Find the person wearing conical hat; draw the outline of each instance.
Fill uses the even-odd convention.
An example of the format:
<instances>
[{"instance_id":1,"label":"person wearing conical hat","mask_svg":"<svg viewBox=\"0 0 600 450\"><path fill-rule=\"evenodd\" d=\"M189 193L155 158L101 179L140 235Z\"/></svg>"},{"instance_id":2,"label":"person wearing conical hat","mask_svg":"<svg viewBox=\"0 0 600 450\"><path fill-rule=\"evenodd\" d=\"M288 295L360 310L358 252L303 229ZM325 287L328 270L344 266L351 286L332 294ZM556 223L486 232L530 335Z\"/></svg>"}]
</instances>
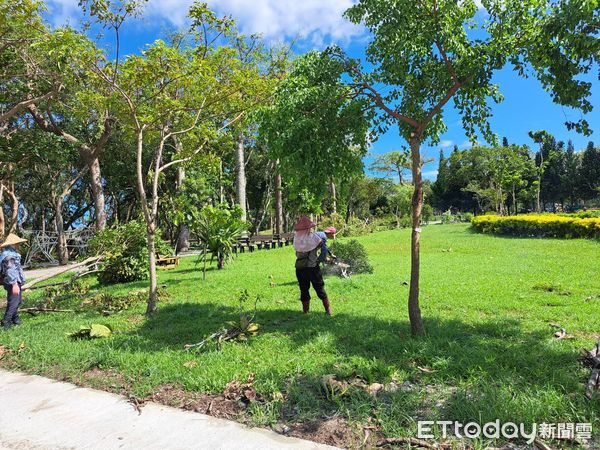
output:
<instances>
[{"instance_id":1,"label":"person wearing conical hat","mask_svg":"<svg viewBox=\"0 0 600 450\"><path fill-rule=\"evenodd\" d=\"M319 250L322 250L323 241L319 235L311 230L317 226L307 217L303 215L295 226L294 247L296 254L296 261L295 265L297 278L300 290L300 298L305 315L309 312L310 304L310 288L311 284L317 295L321 299L327 315L331 315L331 309L319 263Z\"/></svg>"},{"instance_id":2,"label":"person wearing conical hat","mask_svg":"<svg viewBox=\"0 0 600 450\"><path fill-rule=\"evenodd\" d=\"M20 325L21 321L18 313L18 309L22 301L22 287L25 282L25 278L21 266L21 257L18 251L19 245L27 241L12 233L11 232L0 246L0 279L7 293L7 304L5 314L1 324L5 329L9 329L14 325Z\"/></svg>"}]
</instances>

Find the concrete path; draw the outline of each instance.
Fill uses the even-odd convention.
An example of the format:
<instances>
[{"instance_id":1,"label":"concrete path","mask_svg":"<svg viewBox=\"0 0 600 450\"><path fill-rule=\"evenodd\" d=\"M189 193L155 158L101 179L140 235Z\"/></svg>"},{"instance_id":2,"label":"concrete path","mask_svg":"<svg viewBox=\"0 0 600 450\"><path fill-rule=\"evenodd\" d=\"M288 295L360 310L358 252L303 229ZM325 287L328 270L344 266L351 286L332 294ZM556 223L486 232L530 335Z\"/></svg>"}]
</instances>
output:
<instances>
[{"instance_id":1,"label":"concrete path","mask_svg":"<svg viewBox=\"0 0 600 450\"><path fill-rule=\"evenodd\" d=\"M0 370L0 449L142 449L146 450L195 449L258 449L262 450L277 449L334 449L328 446L307 441L283 436L269 430L249 428L234 422L151 403L145 404L140 415L124 398L113 394L77 387L69 383L59 382L36 376L31 376Z\"/></svg>"},{"instance_id":2,"label":"concrete path","mask_svg":"<svg viewBox=\"0 0 600 450\"><path fill-rule=\"evenodd\" d=\"M27 282L30 282L34 280L48 275L52 275L56 273L59 273L65 269L65 266L53 265L48 266L35 269L25 269L24 272ZM67 266L73 266L77 263L71 263Z\"/></svg>"}]
</instances>

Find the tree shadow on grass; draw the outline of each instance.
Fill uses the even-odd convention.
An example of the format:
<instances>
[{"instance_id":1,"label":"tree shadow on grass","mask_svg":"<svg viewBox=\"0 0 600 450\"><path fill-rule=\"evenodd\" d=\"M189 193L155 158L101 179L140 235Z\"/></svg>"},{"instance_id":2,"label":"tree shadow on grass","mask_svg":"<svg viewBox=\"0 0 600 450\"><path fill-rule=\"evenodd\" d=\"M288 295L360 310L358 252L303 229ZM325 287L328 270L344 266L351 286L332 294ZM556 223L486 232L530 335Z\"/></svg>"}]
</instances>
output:
<instances>
[{"instance_id":1,"label":"tree shadow on grass","mask_svg":"<svg viewBox=\"0 0 600 450\"><path fill-rule=\"evenodd\" d=\"M414 426L414 420L438 418L479 422L499 419L529 423L547 421L576 421L576 417L592 421L600 415L600 405L586 403L582 395L582 381L576 354L566 344L552 340L550 330L525 331L518 320L502 318L480 323L471 323L457 319L427 318L424 324L429 335L417 340L410 336L410 324L403 320L393 321L341 313L327 318L315 304L310 314L305 316L295 309L258 310L257 320L261 325L261 333L247 343L231 343L226 345L245 345L248 352L261 351L263 355L278 351L276 346L265 351L270 339L287 339L285 351L293 353L301 366L292 372L276 363L254 367L229 361L234 372L256 373L256 385L275 386L288 393L281 409L281 418L293 421L313 420L342 410L353 420L363 421L375 411L389 433L393 434ZM238 314L234 307L217 304L186 303L164 306L138 329L124 338L141 351L183 350L185 344L197 342L225 326L227 320L234 320ZM327 374L334 374L341 380L359 376L368 383L388 383L401 373L399 384L409 379L410 389L373 397L359 389L341 398L325 398L319 381ZM315 342L324 347L322 364ZM301 358L307 358L306 368Z\"/></svg>"},{"instance_id":2,"label":"tree shadow on grass","mask_svg":"<svg viewBox=\"0 0 600 450\"><path fill-rule=\"evenodd\" d=\"M369 316L357 316L340 313L330 317L325 316L316 301L307 317L295 309L257 310L257 320L261 325L260 338L267 337L271 333L284 334L289 339L291 347L301 347L324 335L330 336L332 350L342 358L361 357L368 358L382 367L393 367L408 371L418 378L424 376L431 380L447 381L464 379L475 372L492 377L520 378L534 383L556 379L556 368L572 364L578 357L567 347L552 342L550 331L525 331L518 321L507 317L481 323L471 323L453 319L426 318L427 338L415 339L410 336L410 325L404 320L391 321ZM237 313L235 308L218 304L183 303L164 306L133 333L141 349L151 351L183 349L185 344L199 341L205 336L222 328L228 320L235 320ZM432 368L435 372L422 374L417 366Z\"/></svg>"}]
</instances>

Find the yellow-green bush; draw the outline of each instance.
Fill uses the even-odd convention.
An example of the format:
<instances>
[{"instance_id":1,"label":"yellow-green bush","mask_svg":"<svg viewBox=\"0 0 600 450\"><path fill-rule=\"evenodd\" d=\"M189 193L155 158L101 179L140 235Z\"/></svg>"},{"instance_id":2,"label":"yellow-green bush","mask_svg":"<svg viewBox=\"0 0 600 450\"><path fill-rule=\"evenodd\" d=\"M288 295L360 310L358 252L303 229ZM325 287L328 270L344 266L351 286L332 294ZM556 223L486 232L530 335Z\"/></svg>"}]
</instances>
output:
<instances>
[{"instance_id":1,"label":"yellow-green bush","mask_svg":"<svg viewBox=\"0 0 600 450\"><path fill-rule=\"evenodd\" d=\"M578 238L600 238L600 218L595 217L587 218L581 218L576 216L572 216L552 214L526 214L528 215L508 216L487 215L474 217L471 222L474 229L478 232L516 236L537 237Z\"/></svg>"}]
</instances>

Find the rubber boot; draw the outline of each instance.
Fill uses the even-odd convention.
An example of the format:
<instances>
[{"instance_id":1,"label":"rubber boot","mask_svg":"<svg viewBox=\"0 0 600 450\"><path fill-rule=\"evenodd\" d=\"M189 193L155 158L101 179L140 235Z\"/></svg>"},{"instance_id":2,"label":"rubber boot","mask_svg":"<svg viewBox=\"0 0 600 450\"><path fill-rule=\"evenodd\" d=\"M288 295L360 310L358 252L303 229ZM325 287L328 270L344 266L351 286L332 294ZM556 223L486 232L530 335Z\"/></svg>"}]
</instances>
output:
<instances>
[{"instance_id":1,"label":"rubber boot","mask_svg":"<svg viewBox=\"0 0 600 450\"><path fill-rule=\"evenodd\" d=\"M322 299L322 301L325 311L328 316L331 316L331 307L328 299L326 298L327 299Z\"/></svg>"},{"instance_id":2,"label":"rubber boot","mask_svg":"<svg viewBox=\"0 0 600 450\"><path fill-rule=\"evenodd\" d=\"M16 327L17 326L21 325L22 322L18 313L13 317L13 323Z\"/></svg>"},{"instance_id":3,"label":"rubber boot","mask_svg":"<svg viewBox=\"0 0 600 450\"><path fill-rule=\"evenodd\" d=\"M304 301L306 302L302 302L303 313L306 314L308 314L309 310L310 302L308 301Z\"/></svg>"}]
</instances>

